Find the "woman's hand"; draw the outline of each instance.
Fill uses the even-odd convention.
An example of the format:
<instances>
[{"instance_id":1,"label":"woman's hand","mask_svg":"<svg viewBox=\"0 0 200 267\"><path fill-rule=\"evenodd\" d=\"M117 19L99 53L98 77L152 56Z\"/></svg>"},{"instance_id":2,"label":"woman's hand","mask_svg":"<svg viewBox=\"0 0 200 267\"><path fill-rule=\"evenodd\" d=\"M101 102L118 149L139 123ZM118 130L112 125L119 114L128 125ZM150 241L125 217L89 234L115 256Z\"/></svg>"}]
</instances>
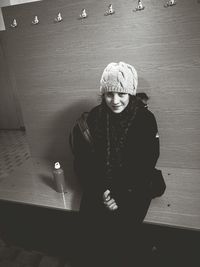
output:
<instances>
[{"instance_id":1,"label":"woman's hand","mask_svg":"<svg viewBox=\"0 0 200 267\"><path fill-rule=\"evenodd\" d=\"M114 199L112 198L111 198L110 194L110 190L106 190L103 194L103 201L105 205L108 209L112 211L118 209L118 207Z\"/></svg>"}]
</instances>

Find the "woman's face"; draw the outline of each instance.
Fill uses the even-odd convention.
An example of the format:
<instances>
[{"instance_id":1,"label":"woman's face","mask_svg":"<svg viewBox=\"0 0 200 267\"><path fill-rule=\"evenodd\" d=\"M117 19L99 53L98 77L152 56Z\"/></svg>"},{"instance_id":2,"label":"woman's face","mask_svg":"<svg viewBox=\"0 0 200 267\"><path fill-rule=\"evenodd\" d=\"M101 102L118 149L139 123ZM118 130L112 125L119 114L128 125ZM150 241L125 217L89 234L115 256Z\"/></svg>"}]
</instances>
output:
<instances>
[{"instance_id":1,"label":"woman's face","mask_svg":"<svg viewBox=\"0 0 200 267\"><path fill-rule=\"evenodd\" d=\"M110 92L106 92L104 96L105 97L105 101L108 107L115 113L121 113L127 106L129 102L129 94L125 93Z\"/></svg>"}]
</instances>

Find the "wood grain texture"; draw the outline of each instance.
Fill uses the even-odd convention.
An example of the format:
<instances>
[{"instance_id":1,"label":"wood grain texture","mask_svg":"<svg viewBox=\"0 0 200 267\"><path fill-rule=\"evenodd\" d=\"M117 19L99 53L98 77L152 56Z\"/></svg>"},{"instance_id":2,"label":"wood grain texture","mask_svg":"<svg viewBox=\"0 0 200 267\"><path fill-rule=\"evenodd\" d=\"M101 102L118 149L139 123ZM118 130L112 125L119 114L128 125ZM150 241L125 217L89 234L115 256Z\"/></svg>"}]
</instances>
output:
<instances>
[{"instance_id":1,"label":"wood grain texture","mask_svg":"<svg viewBox=\"0 0 200 267\"><path fill-rule=\"evenodd\" d=\"M87 0L83 1L46 0L45 1L4 8L3 12L7 29L4 39L8 61L15 73L26 127L32 155L56 160L64 157L69 162L73 162L68 143L68 137L70 128L80 112L88 110L97 103L100 77L105 66L110 62L124 61L134 65L138 71L139 77L139 92L145 91L150 97L149 106L157 118L161 141L161 155L159 161L160 166L179 168L200 168L200 139L199 135L200 125L199 89L200 79L200 6L195 0L189 1L183 0L173 7L164 8L162 3L155 0L146 2L145 10L141 12L132 12L136 4L127 0L122 2L118 0L113 1L113 6L116 11L115 16L103 16L107 7L100 1ZM83 6L87 10L89 17L85 20L77 20ZM63 20L60 24L53 21L58 12L62 12ZM37 14L40 21L39 25L31 26L31 19ZM16 29L9 28L13 18L18 19L19 25Z\"/></svg>"}]
</instances>

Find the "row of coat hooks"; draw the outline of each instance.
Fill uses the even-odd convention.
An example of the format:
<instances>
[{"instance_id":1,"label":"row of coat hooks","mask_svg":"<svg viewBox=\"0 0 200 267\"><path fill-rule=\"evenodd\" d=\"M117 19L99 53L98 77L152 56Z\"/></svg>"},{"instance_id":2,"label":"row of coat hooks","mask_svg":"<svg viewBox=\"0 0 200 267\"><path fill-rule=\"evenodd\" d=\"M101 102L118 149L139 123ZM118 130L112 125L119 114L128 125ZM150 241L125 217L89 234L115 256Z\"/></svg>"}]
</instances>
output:
<instances>
[{"instance_id":1,"label":"row of coat hooks","mask_svg":"<svg viewBox=\"0 0 200 267\"><path fill-rule=\"evenodd\" d=\"M106 16L115 14L115 10L113 9L113 5L111 4L109 4L108 8L104 14ZM138 0L138 4L136 8L132 12L141 11L145 9L145 6L143 5L141 0ZM86 9L82 9L81 13L78 18L79 19L84 19L88 17L88 15L86 11ZM164 4L164 7L168 7L176 5L176 1L174 0L167 0L166 4ZM54 19L54 22L61 22L63 19L61 14L60 11ZM39 22L38 16L34 16L34 18L31 23L34 25L38 24ZM12 28L16 28L18 25L17 21L18 20L14 19L11 25Z\"/></svg>"}]
</instances>

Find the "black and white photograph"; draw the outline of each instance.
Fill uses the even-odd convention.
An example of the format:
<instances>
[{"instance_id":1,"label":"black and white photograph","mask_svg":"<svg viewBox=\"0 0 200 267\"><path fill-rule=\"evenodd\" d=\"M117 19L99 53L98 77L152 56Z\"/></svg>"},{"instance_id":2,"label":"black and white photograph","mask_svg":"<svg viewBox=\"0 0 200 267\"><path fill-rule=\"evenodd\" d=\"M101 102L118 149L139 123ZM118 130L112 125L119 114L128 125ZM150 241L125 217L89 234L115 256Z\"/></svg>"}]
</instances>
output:
<instances>
[{"instance_id":1,"label":"black and white photograph","mask_svg":"<svg viewBox=\"0 0 200 267\"><path fill-rule=\"evenodd\" d=\"M0 0L0 267L194 267L199 266L200 220L200 0L115 0L111 1L93 0Z\"/></svg>"}]
</instances>

